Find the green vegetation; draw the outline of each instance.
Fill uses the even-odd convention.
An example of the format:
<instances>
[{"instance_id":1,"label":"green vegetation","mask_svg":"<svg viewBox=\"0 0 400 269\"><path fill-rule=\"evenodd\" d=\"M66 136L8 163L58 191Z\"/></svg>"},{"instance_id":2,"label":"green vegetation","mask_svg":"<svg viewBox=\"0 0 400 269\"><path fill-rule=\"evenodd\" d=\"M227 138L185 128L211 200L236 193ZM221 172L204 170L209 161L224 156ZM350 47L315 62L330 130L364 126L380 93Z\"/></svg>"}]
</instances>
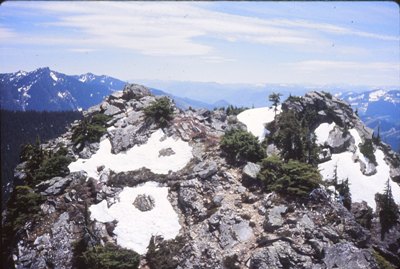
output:
<instances>
[{"instance_id":1,"label":"green vegetation","mask_svg":"<svg viewBox=\"0 0 400 269\"><path fill-rule=\"evenodd\" d=\"M349 210L351 210L351 204L352 202L348 179L345 179L340 183L335 186L336 189L339 193L342 202L344 207L345 207Z\"/></svg>"},{"instance_id":2,"label":"green vegetation","mask_svg":"<svg viewBox=\"0 0 400 269\"><path fill-rule=\"evenodd\" d=\"M82 150L86 142L92 143L99 142L100 138L107 132L106 124L112 117L101 113L98 113L87 117L80 121L79 125L75 126L73 129L72 139L73 143L77 146L79 150Z\"/></svg>"},{"instance_id":3,"label":"green vegetation","mask_svg":"<svg viewBox=\"0 0 400 269\"><path fill-rule=\"evenodd\" d=\"M376 200L378 205L379 211L379 216L381 227L381 237L383 241L385 233L389 231L397 222L399 215L399 209L393 198L389 179L388 178L385 189L383 194L377 193L376 196Z\"/></svg>"},{"instance_id":4,"label":"green vegetation","mask_svg":"<svg viewBox=\"0 0 400 269\"><path fill-rule=\"evenodd\" d=\"M148 266L152 269L174 269L178 266L178 262L172 258L177 255L182 248L184 247L185 243L183 237L178 237L174 239L170 240L164 240L159 243L155 243L156 239L153 235L148 246L148 251L146 255L146 259Z\"/></svg>"},{"instance_id":5,"label":"green vegetation","mask_svg":"<svg viewBox=\"0 0 400 269\"><path fill-rule=\"evenodd\" d=\"M231 105L227 106L226 108L222 108L226 113L228 116L231 115L235 115L235 116L248 109L250 108L244 107L239 107Z\"/></svg>"},{"instance_id":6,"label":"green vegetation","mask_svg":"<svg viewBox=\"0 0 400 269\"><path fill-rule=\"evenodd\" d=\"M359 144L360 152L370 161L376 165L377 165L376 159L375 157L373 143L371 139L366 139L360 146Z\"/></svg>"},{"instance_id":7,"label":"green vegetation","mask_svg":"<svg viewBox=\"0 0 400 269\"><path fill-rule=\"evenodd\" d=\"M144 110L145 115L146 119L150 119L157 123L160 127L166 127L168 123L172 120L174 111L173 107L169 98L167 97L162 97L153 102L147 107Z\"/></svg>"},{"instance_id":8,"label":"green vegetation","mask_svg":"<svg viewBox=\"0 0 400 269\"><path fill-rule=\"evenodd\" d=\"M378 251L373 250L372 254L374 257L378 265L379 269L394 269L396 268L381 255L377 252Z\"/></svg>"},{"instance_id":9,"label":"green vegetation","mask_svg":"<svg viewBox=\"0 0 400 269\"><path fill-rule=\"evenodd\" d=\"M320 183L322 183L319 171L314 166L294 160L290 160L286 163L280 160L278 156L272 156L262 160L262 167L258 177L264 184L266 191L274 191L286 195L292 195L296 197L306 197L313 189L318 188Z\"/></svg>"},{"instance_id":10,"label":"green vegetation","mask_svg":"<svg viewBox=\"0 0 400 269\"><path fill-rule=\"evenodd\" d=\"M238 129L233 129L226 132L222 139L220 144L222 149L225 153L228 161L232 162L232 163L249 161L253 162L257 162L261 160L265 155L263 150L258 141L257 137L250 133L246 131Z\"/></svg>"},{"instance_id":11,"label":"green vegetation","mask_svg":"<svg viewBox=\"0 0 400 269\"><path fill-rule=\"evenodd\" d=\"M61 146L55 154L51 151L45 150L41 147L39 138L35 145L30 144L24 145L20 157L21 161L26 161L26 167L25 171L27 176L25 183L31 187L35 186L41 182L52 178L58 176L65 176L69 174L68 165L72 162L71 158L67 157L67 150Z\"/></svg>"},{"instance_id":12,"label":"green vegetation","mask_svg":"<svg viewBox=\"0 0 400 269\"><path fill-rule=\"evenodd\" d=\"M131 250L125 249L110 243L108 243L104 246L99 245L89 248L85 251L78 257L79 263L78 268L97 269L137 269L140 261L140 255L135 252Z\"/></svg>"},{"instance_id":13,"label":"green vegetation","mask_svg":"<svg viewBox=\"0 0 400 269\"><path fill-rule=\"evenodd\" d=\"M269 143L274 143L281 151L281 155L286 162L291 159L316 165L318 161L318 148L315 142L315 137L309 128L309 126L315 116L315 112L309 111L304 112L301 116L293 111L285 111L278 115L277 114L275 121L268 125L267 128L271 131L271 135L267 138Z\"/></svg>"},{"instance_id":14,"label":"green vegetation","mask_svg":"<svg viewBox=\"0 0 400 269\"><path fill-rule=\"evenodd\" d=\"M29 186L17 186L14 190L8 202L6 212L6 216L2 224L1 235L1 240L2 246L1 250L2 262L3 266L10 266L12 263L11 255L12 249L16 244L19 239L18 234L24 227L27 222L35 223L37 221L41 218L40 204L44 201L42 196L34 192Z\"/></svg>"},{"instance_id":15,"label":"green vegetation","mask_svg":"<svg viewBox=\"0 0 400 269\"><path fill-rule=\"evenodd\" d=\"M278 106L280 102L280 98L282 95L283 94L273 92L273 93L269 95L269 101L272 102L272 105L274 108L275 115L276 117L277 107Z\"/></svg>"}]
</instances>

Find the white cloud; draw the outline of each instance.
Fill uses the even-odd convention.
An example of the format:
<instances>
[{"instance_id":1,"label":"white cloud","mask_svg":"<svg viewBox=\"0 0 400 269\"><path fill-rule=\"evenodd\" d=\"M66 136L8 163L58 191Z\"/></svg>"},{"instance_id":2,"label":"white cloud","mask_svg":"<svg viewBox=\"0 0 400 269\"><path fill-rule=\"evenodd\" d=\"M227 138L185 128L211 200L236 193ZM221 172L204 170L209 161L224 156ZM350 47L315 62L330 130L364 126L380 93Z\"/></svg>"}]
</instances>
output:
<instances>
[{"instance_id":1,"label":"white cloud","mask_svg":"<svg viewBox=\"0 0 400 269\"><path fill-rule=\"evenodd\" d=\"M371 71L375 70L380 72L387 71L399 71L400 63L380 62L366 62L368 63L363 62L345 61L330 61L312 60L310 61L304 61L293 63L287 64L290 66L298 69L299 70L310 72L319 71L323 71L325 72L331 70L351 70L355 71L364 70L371 70Z\"/></svg>"},{"instance_id":2,"label":"white cloud","mask_svg":"<svg viewBox=\"0 0 400 269\"><path fill-rule=\"evenodd\" d=\"M400 40L396 37L353 30L329 24L322 24L303 20L263 19L238 15L234 15L205 9L208 5L190 3L156 2L158 3L132 2L127 3L121 2L43 2L41 3L24 3L24 8L30 9L34 12L43 12L49 15L57 15L58 21L41 24L50 27L63 27L69 30L81 33L77 38L62 38L44 33L37 33L16 38L12 41L28 44L57 44L81 46L89 45L94 46L129 49L134 50L146 55L179 55L183 56L198 55L210 55L215 50L211 42L206 42L201 38L213 38L231 42L244 42L271 45L282 45L312 47L325 47L328 42L325 37L318 35L317 31L326 33L342 35L354 35L369 38L384 40ZM20 3L7 3L18 7Z\"/></svg>"}]
</instances>

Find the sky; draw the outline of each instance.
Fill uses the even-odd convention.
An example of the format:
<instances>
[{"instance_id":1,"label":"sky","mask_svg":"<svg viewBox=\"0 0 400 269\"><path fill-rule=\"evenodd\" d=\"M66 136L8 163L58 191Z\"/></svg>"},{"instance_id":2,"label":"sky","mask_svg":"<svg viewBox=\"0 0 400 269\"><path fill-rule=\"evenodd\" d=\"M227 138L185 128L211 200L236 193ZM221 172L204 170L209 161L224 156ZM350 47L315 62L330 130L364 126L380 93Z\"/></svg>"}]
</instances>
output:
<instances>
[{"instance_id":1,"label":"sky","mask_svg":"<svg viewBox=\"0 0 400 269\"><path fill-rule=\"evenodd\" d=\"M373 86L400 86L399 17L399 6L393 2L105 2L29 2L3 2L0 7L0 73L6 73L21 70L28 71L47 66L54 70L71 75L90 72L100 75L104 74L128 81L137 79L191 81L227 83L245 83L259 85L267 83L368 85Z\"/></svg>"}]
</instances>

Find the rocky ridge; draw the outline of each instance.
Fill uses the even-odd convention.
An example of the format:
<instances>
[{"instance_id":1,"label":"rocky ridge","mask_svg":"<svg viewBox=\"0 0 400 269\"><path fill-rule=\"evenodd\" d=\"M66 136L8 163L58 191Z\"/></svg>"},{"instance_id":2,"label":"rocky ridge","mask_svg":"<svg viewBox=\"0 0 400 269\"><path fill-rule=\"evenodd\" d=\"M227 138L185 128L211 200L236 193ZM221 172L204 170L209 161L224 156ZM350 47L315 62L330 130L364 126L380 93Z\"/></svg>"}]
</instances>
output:
<instances>
[{"instance_id":1,"label":"rocky ridge","mask_svg":"<svg viewBox=\"0 0 400 269\"><path fill-rule=\"evenodd\" d=\"M36 186L36 190L46 198L41 207L44 216L40 223L27 223L13 257L17 268L74 268L75 243L83 238L87 245L103 244L107 242L116 243L116 237L112 230L119 224L114 222L102 223L91 219L87 208L106 199L109 205L115 203L119 193L127 186L133 187L144 182L155 181L171 188L168 198L178 215L181 228L179 234L183 242L183 247L169 259L176 261L176 268L350 268L379 268L373 253L377 251L394 264L400 262L396 257L399 234L395 230L385 242L378 238L379 223L375 217L372 230L367 230L355 220L362 208L351 213L322 187L313 191L307 200L300 202L295 199L288 199L275 193L265 193L257 186L256 177L260 166L252 163L237 167L227 163L219 148L220 137L231 128L246 128L235 117L226 115L224 111L192 110L182 111L175 107L173 120L169 126L163 129L166 136L182 139L191 145L193 157L183 169L165 174L156 174L147 168L117 173L103 167L98 167L98 179L89 178L85 172L74 172L65 177L55 177ZM102 139L109 139L114 155L136 146L145 144L152 133L159 128L155 123L145 119L143 109L159 98L151 95L148 89L139 85L130 84L121 92L115 92L98 105L90 108L85 112L86 117L95 113L103 113L113 118L107 123L107 131ZM300 111L307 106L317 108L319 120L315 126L334 117L336 122L357 128L365 138L370 138L372 134L359 120L347 105L336 98L330 99L322 94L314 92L295 102L285 102L282 109L292 109ZM65 144L71 157L88 159L99 149L99 143L86 143L81 151L71 142L71 131L45 145L46 149L56 149L60 143ZM326 148L329 154L350 149L354 141L346 142L346 136L333 134L333 143ZM144 209L151 210L151 197L146 196L138 201ZM148 268L146 257L142 256L140 268ZM23 178L23 163L18 168L18 177ZM174 155L173 151L166 149L160 155ZM395 155L392 151L387 157L392 161ZM394 165L392 174L399 174ZM331 114L325 112L329 106Z\"/></svg>"}]
</instances>

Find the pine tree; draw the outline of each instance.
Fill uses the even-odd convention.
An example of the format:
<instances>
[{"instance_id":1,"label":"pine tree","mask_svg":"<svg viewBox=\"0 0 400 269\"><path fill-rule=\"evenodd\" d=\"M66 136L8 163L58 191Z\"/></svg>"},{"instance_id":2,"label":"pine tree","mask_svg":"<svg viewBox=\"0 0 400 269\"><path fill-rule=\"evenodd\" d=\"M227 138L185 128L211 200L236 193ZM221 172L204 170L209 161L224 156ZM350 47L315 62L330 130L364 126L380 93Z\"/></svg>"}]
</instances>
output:
<instances>
[{"instance_id":1,"label":"pine tree","mask_svg":"<svg viewBox=\"0 0 400 269\"><path fill-rule=\"evenodd\" d=\"M377 201L379 205L380 208L379 217L381 225L381 237L383 241L385 234L386 233L397 223L397 221L399 214L398 210L399 211L398 207L393 198L393 195L391 189L390 183L390 179L388 179L386 183L386 186L383 194L377 194Z\"/></svg>"},{"instance_id":2,"label":"pine tree","mask_svg":"<svg viewBox=\"0 0 400 269\"><path fill-rule=\"evenodd\" d=\"M272 102L273 108L274 106L274 112L276 117L277 107L278 106L280 102L280 98L282 95L283 94L273 92L273 93L269 95L269 101Z\"/></svg>"}]
</instances>

